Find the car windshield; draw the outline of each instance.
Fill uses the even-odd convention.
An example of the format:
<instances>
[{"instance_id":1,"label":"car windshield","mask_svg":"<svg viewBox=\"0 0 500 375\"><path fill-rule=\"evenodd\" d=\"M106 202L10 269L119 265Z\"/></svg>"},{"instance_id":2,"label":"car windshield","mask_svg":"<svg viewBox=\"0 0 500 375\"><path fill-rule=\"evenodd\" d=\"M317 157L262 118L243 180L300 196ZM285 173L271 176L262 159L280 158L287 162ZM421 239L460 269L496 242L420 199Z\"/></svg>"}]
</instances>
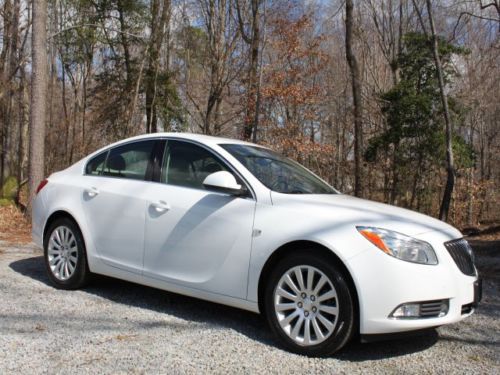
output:
<instances>
[{"instance_id":1,"label":"car windshield","mask_svg":"<svg viewBox=\"0 0 500 375\"><path fill-rule=\"evenodd\" d=\"M219 145L232 155L241 163L262 183L271 190L281 193L290 194L337 194L337 191L304 167L290 159L268 149L260 147L238 144L221 144Z\"/></svg>"}]
</instances>

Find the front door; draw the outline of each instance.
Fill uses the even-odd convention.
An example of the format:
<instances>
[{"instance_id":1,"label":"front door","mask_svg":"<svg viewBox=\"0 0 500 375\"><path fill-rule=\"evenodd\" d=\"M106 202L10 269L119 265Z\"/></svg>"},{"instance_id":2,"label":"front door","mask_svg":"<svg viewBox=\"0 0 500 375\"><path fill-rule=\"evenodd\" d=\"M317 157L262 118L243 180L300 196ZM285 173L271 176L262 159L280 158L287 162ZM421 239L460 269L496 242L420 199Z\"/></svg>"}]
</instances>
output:
<instances>
[{"instance_id":1,"label":"front door","mask_svg":"<svg viewBox=\"0 0 500 375\"><path fill-rule=\"evenodd\" d=\"M203 147L187 141L168 140L164 155L160 183L148 186L149 201L146 216L144 268L144 276L191 288L238 298L246 298L248 269L250 256L255 200L251 197L237 197L229 194L210 191L204 188L202 183L206 176L217 171L226 170L234 174L224 162L210 151Z\"/></svg>"}]
</instances>

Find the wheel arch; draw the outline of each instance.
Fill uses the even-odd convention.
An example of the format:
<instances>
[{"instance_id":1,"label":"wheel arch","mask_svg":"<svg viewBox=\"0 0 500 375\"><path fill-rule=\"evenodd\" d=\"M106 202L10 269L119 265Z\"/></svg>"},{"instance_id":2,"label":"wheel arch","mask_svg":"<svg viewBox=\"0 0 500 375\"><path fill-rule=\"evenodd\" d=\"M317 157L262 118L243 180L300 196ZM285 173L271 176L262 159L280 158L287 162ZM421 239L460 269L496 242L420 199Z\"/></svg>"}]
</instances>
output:
<instances>
[{"instance_id":1,"label":"wheel arch","mask_svg":"<svg viewBox=\"0 0 500 375\"><path fill-rule=\"evenodd\" d=\"M305 249L312 254L322 257L332 262L342 270L342 272L346 277L350 288L354 295L353 301L354 303L356 330L359 331L360 315L360 310L359 295L353 278L349 270L344 263L336 253L324 245L310 240L297 240L285 244L276 249L267 260L260 274L258 284L258 306L261 313L265 311L264 306L264 291L272 270L278 263L282 259L296 252L304 251Z\"/></svg>"},{"instance_id":2,"label":"wheel arch","mask_svg":"<svg viewBox=\"0 0 500 375\"><path fill-rule=\"evenodd\" d=\"M42 238L42 242L44 245L47 233L47 232L51 224L56 220L60 218L67 218L71 220L77 225L79 230L82 235L84 242L86 242L85 237L83 233L82 228L79 222L78 221L69 211L61 209L57 209L59 210L56 210L50 214L45 222L43 230Z\"/></svg>"}]
</instances>

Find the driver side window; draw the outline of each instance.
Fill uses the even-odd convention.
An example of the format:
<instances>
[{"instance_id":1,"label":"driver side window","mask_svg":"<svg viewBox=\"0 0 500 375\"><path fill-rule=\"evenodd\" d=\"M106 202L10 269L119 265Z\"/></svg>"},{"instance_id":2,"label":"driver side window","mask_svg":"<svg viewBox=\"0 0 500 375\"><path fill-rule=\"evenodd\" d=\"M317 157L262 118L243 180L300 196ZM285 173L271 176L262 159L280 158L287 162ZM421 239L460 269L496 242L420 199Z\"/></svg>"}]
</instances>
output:
<instances>
[{"instance_id":1,"label":"driver side window","mask_svg":"<svg viewBox=\"0 0 500 375\"><path fill-rule=\"evenodd\" d=\"M204 189L203 182L208 175L220 171L226 171L231 172L220 159L207 150L192 143L173 140L167 141L162 165L161 182L172 185L181 186L200 189Z\"/></svg>"}]
</instances>

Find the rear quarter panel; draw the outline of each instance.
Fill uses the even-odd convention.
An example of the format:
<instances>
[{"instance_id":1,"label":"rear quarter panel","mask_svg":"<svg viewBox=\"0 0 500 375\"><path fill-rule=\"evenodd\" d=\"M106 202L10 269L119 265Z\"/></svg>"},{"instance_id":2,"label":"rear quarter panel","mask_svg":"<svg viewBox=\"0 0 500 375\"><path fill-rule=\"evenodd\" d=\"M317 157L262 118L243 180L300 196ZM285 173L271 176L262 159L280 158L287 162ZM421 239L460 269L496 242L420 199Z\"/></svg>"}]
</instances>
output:
<instances>
[{"instance_id":1,"label":"rear quarter panel","mask_svg":"<svg viewBox=\"0 0 500 375\"><path fill-rule=\"evenodd\" d=\"M87 227L82 205L84 180L85 178L82 173L83 167L85 161L83 160L63 171L59 172L53 174L48 178L49 182L39 193L34 200L32 222L32 236L34 241L38 246L43 247L43 236L46 229L49 218L55 213L59 211L65 212L71 216L77 223L84 237L90 270L94 270L94 266L98 261L96 251Z\"/></svg>"}]
</instances>

